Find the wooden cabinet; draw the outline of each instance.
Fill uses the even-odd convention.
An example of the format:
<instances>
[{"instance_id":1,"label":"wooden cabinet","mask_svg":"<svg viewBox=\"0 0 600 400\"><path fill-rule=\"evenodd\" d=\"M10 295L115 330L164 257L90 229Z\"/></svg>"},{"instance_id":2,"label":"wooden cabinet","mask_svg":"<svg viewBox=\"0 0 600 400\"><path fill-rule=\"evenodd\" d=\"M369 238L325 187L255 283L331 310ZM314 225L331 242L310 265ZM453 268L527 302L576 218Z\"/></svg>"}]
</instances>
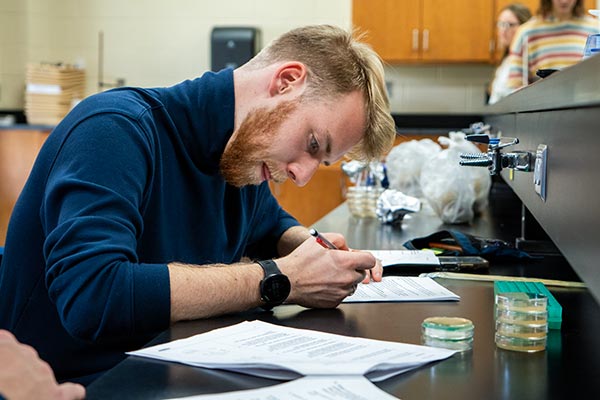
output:
<instances>
[{"instance_id":1,"label":"wooden cabinet","mask_svg":"<svg viewBox=\"0 0 600 400\"><path fill-rule=\"evenodd\" d=\"M450 0L443 1L425 0L353 0L352 20L354 26L367 34L366 40L387 62L488 62L493 59L494 9L494 1Z\"/></svg>"},{"instance_id":2,"label":"wooden cabinet","mask_svg":"<svg viewBox=\"0 0 600 400\"><path fill-rule=\"evenodd\" d=\"M443 1L425 0L352 0L352 19L354 27L359 29L366 34L366 41L371 44L384 60L391 63L432 62L493 62L499 60L501 56L496 47L496 20L501 9L514 0L447 0ZM518 0L530 8L534 15L537 11L540 0ZM584 10L596 8L596 0L584 0Z\"/></svg>"},{"instance_id":3,"label":"wooden cabinet","mask_svg":"<svg viewBox=\"0 0 600 400\"><path fill-rule=\"evenodd\" d=\"M28 177L34 162L39 152L49 133L48 131L28 130L4 130L0 129L0 246L4 246L9 219L17 199Z\"/></svg>"}]
</instances>

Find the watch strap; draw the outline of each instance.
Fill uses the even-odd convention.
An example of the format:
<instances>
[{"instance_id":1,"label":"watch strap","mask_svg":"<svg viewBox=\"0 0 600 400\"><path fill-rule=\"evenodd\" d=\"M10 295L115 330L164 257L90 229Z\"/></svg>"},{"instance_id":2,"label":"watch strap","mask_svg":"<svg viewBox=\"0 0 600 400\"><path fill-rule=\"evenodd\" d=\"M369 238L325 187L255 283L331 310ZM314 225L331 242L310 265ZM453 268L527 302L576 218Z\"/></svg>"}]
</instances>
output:
<instances>
[{"instance_id":1,"label":"watch strap","mask_svg":"<svg viewBox=\"0 0 600 400\"><path fill-rule=\"evenodd\" d=\"M284 275L273 260L260 260L255 262L259 264L263 270L264 274L264 277L259 286L260 290L261 299L265 304L261 307L266 310L270 310L275 306L282 304L289 294L290 288L290 282L286 275ZM287 286L287 289L282 292L271 292L274 287L280 289ZM271 296L275 293L275 297Z\"/></svg>"},{"instance_id":2,"label":"watch strap","mask_svg":"<svg viewBox=\"0 0 600 400\"><path fill-rule=\"evenodd\" d=\"M262 260L256 261L262 268L264 272L264 276L266 277L270 275L281 274L283 274L282 273L275 262L271 259L267 260Z\"/></svg>"}]
</instances>

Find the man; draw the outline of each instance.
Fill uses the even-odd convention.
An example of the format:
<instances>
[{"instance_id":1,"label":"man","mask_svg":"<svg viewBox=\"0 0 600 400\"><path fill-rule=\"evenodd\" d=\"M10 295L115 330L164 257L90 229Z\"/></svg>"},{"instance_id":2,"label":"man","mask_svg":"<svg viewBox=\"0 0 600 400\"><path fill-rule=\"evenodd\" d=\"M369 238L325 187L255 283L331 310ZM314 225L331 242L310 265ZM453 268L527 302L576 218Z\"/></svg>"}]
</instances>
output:
<instances>
[{"instance_id":1,"label":"man","mask_svg":"<svg viewBox=\"0 0 600 400\"><path fill-rule=\"evenodd\" d=\"M0 327L10 329L20 340L35 347L42 358L50 363L59 379L86 383L124 358L123 352L141 347L171 323L182 320L204 318L262 306L269 308L285 302L310 307L336 307L372 270L372 279L381 280L381 267L370 253L330 250L321 247L295 219L281 209L270 192L267 181L281 182L289 178L300 186L305 185L321 163L331 164L348 152L364 159L376 158L390 148L395 133L385 90L382 64L374 52L342 30L331 26L312 26L289 31L241 68L213 73L165 89L124 88L98 94L83 101L52 132L41 151L12 215L0 277ZM329 233L328 237L341 250L349 250L342 235Z\"/></svg>"}]
</instances>

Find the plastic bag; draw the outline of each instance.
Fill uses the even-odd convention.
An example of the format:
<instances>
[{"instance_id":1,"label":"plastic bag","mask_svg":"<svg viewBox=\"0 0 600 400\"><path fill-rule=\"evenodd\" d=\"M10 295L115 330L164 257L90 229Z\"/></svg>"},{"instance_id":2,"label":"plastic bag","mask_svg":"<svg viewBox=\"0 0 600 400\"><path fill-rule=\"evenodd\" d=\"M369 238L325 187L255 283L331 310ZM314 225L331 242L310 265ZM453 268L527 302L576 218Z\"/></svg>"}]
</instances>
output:
<instances>
[{"instance_id":1,"label":"plastic bag","mask_svg":"<svg viewBox=\"0 0 600 400\"><path fill-rule=\"evenodd\" d=\"M422 197L422 191L420 185L420 177L422 166L431 158L437 154L443 149L431 139L423 139L421 140L413 140L399 144L390 151L386 158L386 162L390 187L407 195L418 197Z\"/></svg>"},{"instance_id":2,"label":"plastic bag","mask_svg":"<svg viewBox=\"0 0 600 400\"><path fill-rule=\"evenodd\" d=\"M450 132L448 137L439 137L438 142L449 147L441 151L423 165L420 177L420 185L424 196L430 205L443 222L451 224L470 222L478 212L488 205L488 196L491 185L491 178L486 168L467 167L459 165L459 153L479 153L480 151L474 144L466 140L463 132Z\"/></svg>"}]
</instances>

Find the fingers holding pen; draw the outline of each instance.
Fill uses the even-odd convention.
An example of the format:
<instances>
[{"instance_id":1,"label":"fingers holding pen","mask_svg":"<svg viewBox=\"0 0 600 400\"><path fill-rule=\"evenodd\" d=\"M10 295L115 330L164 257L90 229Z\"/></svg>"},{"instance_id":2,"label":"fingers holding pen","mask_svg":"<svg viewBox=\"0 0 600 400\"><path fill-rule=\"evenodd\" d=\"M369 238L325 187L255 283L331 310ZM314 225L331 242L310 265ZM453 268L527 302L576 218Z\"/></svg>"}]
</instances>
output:
<instances>
[{"instance_id":1,"label":"fingers holding pen","mask_svg":"<svg viewBox=\"0 0 600 400\"><path fill-rule=\"evenodd\" d=\"M382 267L381 262L374 257L369 252L359 251L355 251L369 256L370 260L366 266L355 268L358 270L364 269L366 270L362 280L363 283L367 283L371 281L381 281L382 275ZM337 235L340 237L338 238L330 240L320 233L315 229L310 229L309 231L311 235L315 237L317 243L328 250L345 250L352 251L348 248L342 235ZM336 240L340 245L334 244L333 240ZM332 236L335 234L328 234L328 236Z\"/></svg>"},{"instance_id":2,"label":"fingers holding pen","mask_svg":"<svg viewBox=\"0 0 600 400\"><path fill-rule=\"evenodd\" d=\"M345 240L343 236L339 234L328 233L329 238L326 237L313 228L308 231L315 239L318 244L327 249L333 250L335 249L344 250L348 250Z\"/></svg>"},{"instance_id":3,"label":"fingers holding pen","mask_svg":"<svg viewBox=\"0 0 600 400\"><path fill-rule=\"evenodd\" d=\"M346 277L342 280L346 285L347 290L353 293L359 283L368 283L371 281L381 281L382 271L381 263L371 253L363 251L332 251L329 254L332 260L332 269L337 270L336 274L341 278Z\"/></svg>"},{"instance_id":4,"label":"fingers holding pen","mask_svg":"<svg viewBox=\"0 0 600 400\"><path fill-rule=\"evenodd\" d=\"M317 241L316 236L306 241L290 254L277 260L279 268L289 277L292 284L292 289L287 301L308 307L323 308L329 308L336 307L342 300L355 291L358 284L366 279L368 271L375 267L377 262L374 256L370 252L354 251L339 251L343 248L335 249L327 247ZM343 235L326 234L329 242L337 247L342 246L347 248Z\"/></svg>"},{"instance_id":5,"label":"fingers holding pen","mask_svg":"<svg viewBox=\"0 0 600 400\"><path fill-rule=\"evenodd\" d=\"M362 283L368 284L370 282L379 282L382 280L383 274L383 267L381 262L379 259L375 259L376 262L374 267L366 272L365 278L363 279Z\"/></svg>"}]
</instances>

